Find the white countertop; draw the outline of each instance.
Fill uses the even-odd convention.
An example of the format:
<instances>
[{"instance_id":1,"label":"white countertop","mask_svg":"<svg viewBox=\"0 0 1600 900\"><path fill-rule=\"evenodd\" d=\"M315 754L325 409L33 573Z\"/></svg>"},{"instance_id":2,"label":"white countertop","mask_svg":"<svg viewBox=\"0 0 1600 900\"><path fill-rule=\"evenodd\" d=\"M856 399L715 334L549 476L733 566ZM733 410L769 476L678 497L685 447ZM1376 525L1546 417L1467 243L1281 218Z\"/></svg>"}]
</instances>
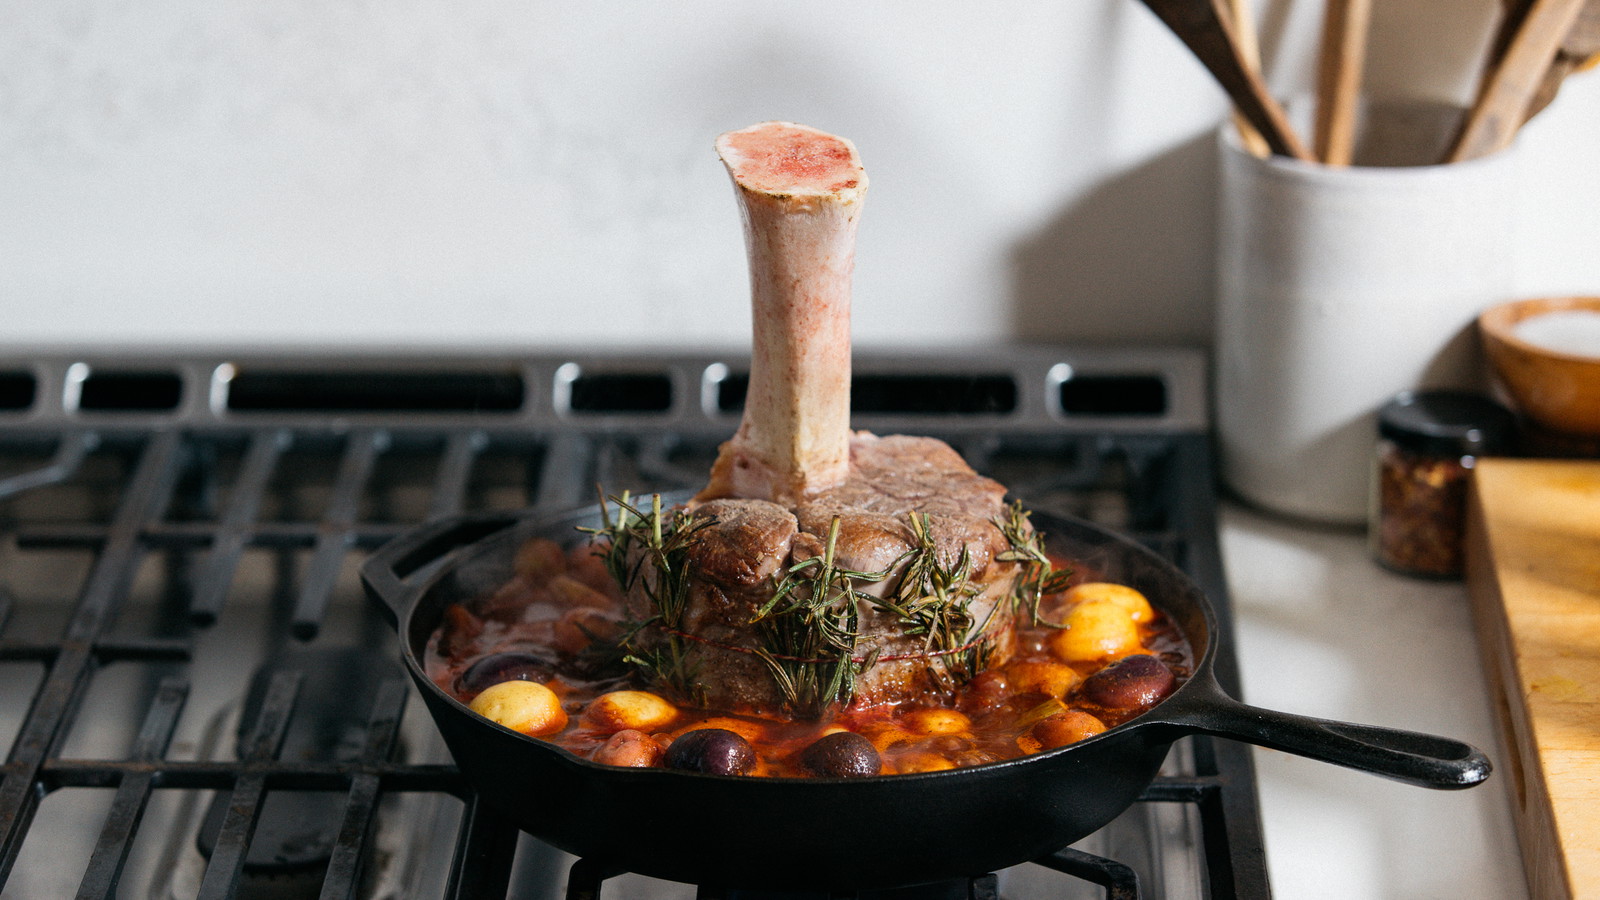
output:
<instances>
[{"instance_id":1,"label":"white countertop","mask_svg":"<svg viewBox=\"0 0 1600 900\"><path fill-rule=\"evenodd\" d=\"M1392 900L1527 897L1511 813L1509 767L1481 666L1466 588L1461 583L1417 580L1386 572L1370 560L1361 531L1293 523L1227 503L1221 516L1221 544L1236 616L1244 699L1258 707L1433 733L1467 741L1487 751L1497 770L1487 783L1466 791L1432 791L1272 750L1257 749L1256 754L1269 871L1276 900L1335 897Z\"/></svg>"}]
</instances>

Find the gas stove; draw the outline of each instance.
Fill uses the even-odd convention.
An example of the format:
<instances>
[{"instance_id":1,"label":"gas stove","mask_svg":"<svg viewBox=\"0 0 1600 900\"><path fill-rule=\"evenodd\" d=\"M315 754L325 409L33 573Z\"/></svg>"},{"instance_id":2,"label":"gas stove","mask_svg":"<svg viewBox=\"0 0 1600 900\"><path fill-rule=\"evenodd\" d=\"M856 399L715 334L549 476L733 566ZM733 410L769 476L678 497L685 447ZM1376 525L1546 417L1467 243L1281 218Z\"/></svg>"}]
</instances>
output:
<instances>
[{"instance_id":1,"label":"gas stove","mask_svg":"<svg viewBox=\"0 0 1600 900\"><path fill-rule=\"evenodd\" d=\"M0 365L0 736L9 748L0 795L0 877L4 897L598 898L632 900L753 895L708 874L700 886L663 882L577 860L509 827L462 782L399 670L393 634L363 596L356 573L368 551L429 518L474 511L592 505L597 485L641 491L696 488L742 409L747 359L734 353L324 356L307 354L55 355ZM1218 547L1204 355L1184 348L1009 347L973 352L856 352L853 403L855 428L940 437L1034 508L1078 516L1129 534L1180 564L1211 597L1225 634L1233 629ZM1101 832L1037 861L962 882L875 893L886 898L1266 898L1268 893L1250 749L1193 736L1180 742L1141 801ZM1224 639L1217 676L1237 696L1237 668Z\"/></svg>"}]
</instances>

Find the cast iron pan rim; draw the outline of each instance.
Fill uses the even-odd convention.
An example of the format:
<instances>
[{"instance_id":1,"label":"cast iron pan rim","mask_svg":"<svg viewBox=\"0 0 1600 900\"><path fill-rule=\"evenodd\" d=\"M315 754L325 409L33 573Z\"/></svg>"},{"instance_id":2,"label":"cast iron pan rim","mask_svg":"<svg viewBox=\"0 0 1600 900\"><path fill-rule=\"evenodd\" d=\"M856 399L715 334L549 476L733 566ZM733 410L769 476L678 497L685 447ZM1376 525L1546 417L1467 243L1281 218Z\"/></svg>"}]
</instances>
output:
<instances>
[{"instance_id":1,"label":"cast iron pan rim","mask_svg":"<svg viewBox=\"0 0 1600 900\"><path fill-rule=\"evenodd\" d=\"M509 728L478 715L428 677L408 637L411 622L422 600L430 595L448 575L489 551L499 542L527 532L531 523L546 520L553 522L588 515L588 507L555 510L532 508L517 513L514 524L453 552L415 586L396 627L407 667L418 684L450 704L454 711L471 718L477 724L504 732L541 752L553 753L564 763L619 778L712 780L725 783L729 778L767 783L823 785L845 783L936 781L978 772L993 772L1046 760L1138 729L1173 723L1158 714L1165 708L1174 709L1191 694L1207 697L1216 689L1211 672L1217 648L1217 621L1208 599L1196 584L1194 603L1204 620L1207 646L1186 680L1171 694L1138 715L1099 734L1058 748L998 761L928 772L849 777L730 776L657 768L637 768L605 765L579 756L562 747ZM1179 584L1193 584L1192 578L1168 560L1137 541L1077 517L1024 503L1023 508L1087 531L1127 553L1140 554ZM1165 615L1173 617L1159 597L1151 601ZM1193 651L1196 636L1184 633L1185 640ZM664 508L677 494L661 494ZM1047 541L1052 532L1041 528Z\"/></svg>"}]
</instances>

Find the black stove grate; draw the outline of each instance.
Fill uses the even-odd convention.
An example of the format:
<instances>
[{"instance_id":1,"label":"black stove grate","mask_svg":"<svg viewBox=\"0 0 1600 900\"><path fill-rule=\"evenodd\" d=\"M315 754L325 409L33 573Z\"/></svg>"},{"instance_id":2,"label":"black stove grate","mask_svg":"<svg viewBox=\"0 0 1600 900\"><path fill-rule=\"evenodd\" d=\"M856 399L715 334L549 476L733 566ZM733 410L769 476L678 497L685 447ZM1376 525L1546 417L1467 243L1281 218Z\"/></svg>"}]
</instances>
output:
<instances>
[{"instance_id":1,"label":"black stove grate","mask_svg":"<svg viewBox=\"0 0 1600 900\"><path fill-rule=\"evenodd\" d=\"M434 747L425 715L403 716L411 690L394 667L394 638L364 602L355 575L365 552L428 518L481 509L564 508L592 502L597 483L639 491L694 488L738 416L741 360L709 356L486 359L261 359L223 357L186 359L37 359L0 375L15 403L0 409L0 739L10 742L0 789L0 879L4 896L153 897L519 897L519 836L474 796ZM865 406L857 427L940 436L1035 507L1086 517L1129 533L1180 563L1206 589L1231 633L1219 553L1201 359L1189 352L1011 348L992 366L912 355L857 356ZM1178 892L1116 860L1070 848L1033 865L1103 888L1105 897L1268 897L1249 748L1190 737L1181 770L1159 777L1142 802L1190 808L1200 836L1200 883ZM439 861L397 862L383 823L414 819L422 801L446 827L427 826ZM599 897L609 875L578 861L560 876L568 898ZM964 889L975 900L1007 893L991 875ZM1237 691L1235 661L1224 656L1216 667L1224 686Z\"/></svg>"}]
</instances>

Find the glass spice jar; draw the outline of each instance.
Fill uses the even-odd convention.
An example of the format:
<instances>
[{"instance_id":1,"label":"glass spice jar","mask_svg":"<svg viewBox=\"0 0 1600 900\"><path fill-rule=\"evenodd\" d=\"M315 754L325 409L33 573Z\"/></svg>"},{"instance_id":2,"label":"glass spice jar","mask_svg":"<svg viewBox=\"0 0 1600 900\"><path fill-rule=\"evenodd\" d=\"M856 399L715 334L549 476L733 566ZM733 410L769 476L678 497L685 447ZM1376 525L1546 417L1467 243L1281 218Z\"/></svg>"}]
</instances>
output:
<instances>
[{"instance_id":1,"label":"glass spice jar","mask_svg":"<svg viewBox=\"0 0 1600 900\"><path fill-rule=\"evenodd\" d=\"M1369 537L1374 555L1381 565L1404 574L1440 578L1460 577L1463 569L1465 515L1470 474L1480 456L1504 455L1511 449L1515 433L1515 418L1508 410L1482 395L1450 391L1403 392L1380 409L1372 510Z\"/></svg>"}]
</instances>

